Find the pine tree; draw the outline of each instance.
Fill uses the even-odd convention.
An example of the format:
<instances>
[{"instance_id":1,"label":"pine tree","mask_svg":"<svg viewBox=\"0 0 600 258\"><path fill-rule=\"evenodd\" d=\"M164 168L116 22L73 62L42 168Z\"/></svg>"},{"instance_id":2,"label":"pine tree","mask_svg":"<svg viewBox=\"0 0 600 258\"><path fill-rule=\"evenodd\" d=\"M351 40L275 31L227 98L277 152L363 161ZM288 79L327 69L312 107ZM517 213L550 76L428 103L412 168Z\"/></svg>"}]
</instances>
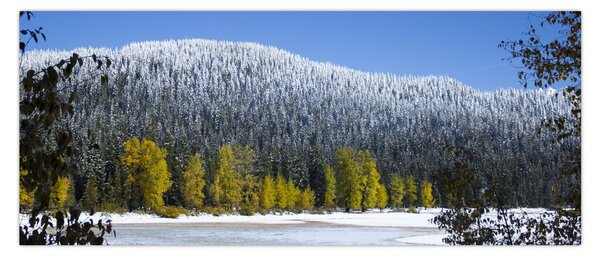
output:
<instances>
[{"instance_id":1,"label":"pine tree","mask_svg":"<svg viewBox=\"0 0 600 258\"><path fill-rule=\"evenodd\" d=\"M384 209L386 206L387 208L388 200L388 195L386 189L383 184L379 184L378 188L377 189L377 208L382 209Z\"/></svg>"},{"instance_id":2,"label":"pine tree","mask_svg":"<svg viewBox=\"0 0 600 258\"><path fill-rule=\"evenodd\" d=\"M259 194L260 187L257 176L255 175L256 155L253 149L246 145L247 146L237 146L233 147L234 163L233 170L234 168L234 174L237 175L240 180L241 197L241 205L240 213L244 215L253 215L259 206L260 201Z\"/></svg>"},{"instance_id":3,"label":"pine tree","mask_svg":"<svg viewBox=\"0 0 600 258\"><path fill-rule=\"evenodd\" d=\"M198 209L202 207L204 199L205 174L204 163L199 153L197 153L189 157L188 163L186 168L182 175L183 181L182 183L181 194L185 204L189 208L194 208Z\"/></svg>"},{"instance_id":4,"label":"pine tree","mask_svg":"<svg viewBox=\"0 0 600 258\"><path fill-rule=\"evenodd\" d=\"M427 181L423 181L422 183L421 190L421 199L423 207L427 208L431 208L434 204L434 200L432 192L432 185L431 183Z\"/></svg>"},{"instance_id":5,"label":"pine tree","mask_svg":"<svg viewBox=\"0 0 600 258\"><path fill-rule=\"evenodd\" d=\"M266 175L261 184L260 195L260 204L261 208L268 210L272 209L275 205L276 203L276 199L275 182L272 176L268 174L269 175Z\"/></svg>"},{"instance_id":6,"label":"pine tree","mask_svg":"<svg viewBox=\"0 0 600 258\"><path fill-rule=\"evenodd\" d=\"M256 155L253 149L246 145L244 146L236 146L232 148L233 152L233 169L237 174L242 176L249 175L254 175L255 169Z\"/></svg>"},{"instance_id":7,"label":"pine tree","mask_svg":"<svg viewBox=\"0 0 600 258\"><path fill-rule=\"evenodd\" d=\"M390 197L390 206L393 208L401 208L403 205L403 201L405 194L405 186L404 181L400 176L396 175L394 175L390 183L390 189L389 187Z\"/></svg>"},{"instance_id":8,"label":"pine tree","mask_svg":"<svg viewBox=\"0 0 600 258\"><path fill-rule=\"evenodd\" d=\"M128 181L133 182L139 189L142 195L145 207L153 209L164 206L163 194L171 187L172 183L165 158L167 153L165 149L159 147L152 141L145 139L141 142L135 137L124 143L124 153L121 159L125 166L129 167Z\"/></svg>"},{"instance_id":9,"label":"pine tree","mask_svg":"<svg viewBox=\"0 0 600 258\"><path fill-rule=\"evenodd\" d=\"M64 203L63 206L64 207L72 207L77 206L77 200L75 194L75 183L72 177L67 177L68 181L69 181L67 193L67 198Z\"/></svg>"},{"instance_id":10,"label":"pine tree","mask_svg":"<svg viewBox=\"0 0 600 258\"><path fill-rule=\"evenodd\" d=\"M95 178L91 177L89 177L86 183L84 195L82 201L82 206L89 211L94 211L98 208L99 194L98 187Z\"/></svg>"},{"instance_id":11,"label":"pine tree","mask_svg":"<svg viewBox=\"0 0 600 258\"><path fill-rule=\"evenodd\" d=\"M288 206L288 195L286 181L281 174L278 174L276 180L275 184L276 196L276 203L279 209L286 209Z\"/></svg>"},{"instance_id":12,"label":"pine tree","mask_svg":"<svg viewBox=\"0 0 600 258\"><path fill-rule=\"evenodd\" d=\"M234 171L234 166L235 162L232 148L229 144L219 148L218 157L217 169L214 177L214 181L211 187L211 193L217 206L222 206L231 209L238 207L238 205L242 199L241 186L239 176Z\"/></svg>"},{"instance_id":13,"label":"pine tree","mask_svg":"<svg viewBox=\"0 0 600 258\"><path fill-rule=\"evenodd\" d=\"M410 205L408 206L413 206L415 201L417 200L417 186L413 177L411 176L410 176L405 179L405 188L406 192L405 197L405 204Z\"/></svg>"},{"instance_id":14,"label":"pine tree","mask_svg":"<svg viewBox=\"0 0 600 258\"><path fill-rule=\"evenodd\" d=\"M335 200L336 182L335 175L330 165L328 164L324 167L325 173L325 187L324 204L325 208L335 208Z\"/></svg>"}]
</instances>

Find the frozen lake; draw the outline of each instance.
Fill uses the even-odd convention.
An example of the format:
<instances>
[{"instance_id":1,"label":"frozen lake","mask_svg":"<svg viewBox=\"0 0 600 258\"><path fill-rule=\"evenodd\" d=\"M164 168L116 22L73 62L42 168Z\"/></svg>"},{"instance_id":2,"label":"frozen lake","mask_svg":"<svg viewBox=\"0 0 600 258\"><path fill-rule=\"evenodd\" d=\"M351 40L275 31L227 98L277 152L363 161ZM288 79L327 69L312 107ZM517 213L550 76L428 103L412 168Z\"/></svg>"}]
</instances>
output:
<instances>
[{"instance_id":1,"label":"frozen lake","mask_svg":"<svg viewBox=\"0 0 600 258\"><path fill-rule=\"evenodd\" d=\"M414 245L427 244L427 241L411 241L415 239L438 239L441 233L438 229L429 227L389 227L346 225L317 222L306 222L304 223L276 224L242 223L147 223L113 224L117 234L117 238L111 237L107 239L111 245L202 245L206 246L243 245L273 246L282 245Z\"/></svg>"}]
</instances>

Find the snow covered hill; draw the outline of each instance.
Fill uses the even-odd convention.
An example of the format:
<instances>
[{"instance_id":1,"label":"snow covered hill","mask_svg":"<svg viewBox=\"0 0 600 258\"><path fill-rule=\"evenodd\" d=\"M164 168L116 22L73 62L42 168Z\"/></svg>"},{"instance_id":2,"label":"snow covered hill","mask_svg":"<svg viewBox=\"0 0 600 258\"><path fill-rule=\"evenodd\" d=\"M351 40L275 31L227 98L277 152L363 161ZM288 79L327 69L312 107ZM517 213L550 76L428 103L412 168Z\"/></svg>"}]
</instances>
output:
<instances>
[{"instance_id":1,"label":"snow covered hill","mask_svg":"<svg viewBox=\"0 0 600 258\"><path fill-rule=\"evenodd\" d=\"M549 194L549 171L556 171L561 151L551 142L553 136L545 132L539 135L534 132L544 117L569 113L568 103L548 91L507 89L494 92L478 91L449 77L427 76L423 77L361 72L332 64L312 61L279 49L256 44L193 39L132 43L120 49L76 49L72 51L84 55L94 53L111 57L114 61L107 87L91 81L68 88L78 93L74 122L67 124L79 133L78 146L85 146L91 142L99 142L103 148L100 153L83 153L88 157L95 155L104 160L115 159L114 149L119 149L124 141L133 136L149 138L168 148L175 160L184 161L190 153L199 152L208 157L212 157L220 145L229 143L249 145L258 152L260 166L289 175L300 186L312 185L322 179L322 162L330 162L336 148L344 146L370 150L376 158L385 183L395 173L428 178L451 164L451 159L440 146L446 144L460 146L474 155L472 166L482 173L497 172L512 190L512 198L525 205L544 205ZM72 52L30 51L24 56L21 74L31 68L43 67L69 56ZM83 79L91 76L95 70L91 63L76 72L75 78Z\"/></svg>"}]
</instances>

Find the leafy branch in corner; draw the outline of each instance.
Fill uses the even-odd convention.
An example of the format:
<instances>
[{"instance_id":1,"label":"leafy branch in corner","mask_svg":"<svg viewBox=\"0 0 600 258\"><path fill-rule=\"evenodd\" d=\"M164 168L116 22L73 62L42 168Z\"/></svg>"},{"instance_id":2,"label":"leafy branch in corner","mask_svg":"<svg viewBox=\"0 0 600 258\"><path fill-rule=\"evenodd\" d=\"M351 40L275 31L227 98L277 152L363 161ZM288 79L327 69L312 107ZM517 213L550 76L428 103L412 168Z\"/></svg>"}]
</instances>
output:
<instances>
[{"instance_id":1,"label":"leafy branch in corner","mask_svg":"<svg viewBox=\"0 0 600 258\"><path fill-rule=\"evenodd\" d=\"M72 80L74 72L79 69L90 59L100 72L100 85L107 85L109 80L107 73L112 63L111 59L107 57L99 57L94 54L89 56L83 56L73 53L70 57L63 59L52 65L38 70L30 69L21 78L19 83L20 89L19 162L20 170L25 172L20 175L20 184L26 192L33 192L33 204L28 225L20 225L20 244L103 244L104 234L114 232L109 220L100 219L97 223L79 220L80 212L77 208L71 207L68 212L59 210L54 214L55 218L47 212L50 208L51 191L60 179L72 176L77 170L77 166L71 160L78 152L73 145L73 140L75 136L68 126L61 126L60 123L68 123L74 113L74 103L76 96L74 91L67 97L60 92L65 89L67 84L76 86L90 80L95 80L97 76L81 81ZM40 35L45 42L46 38L42 27L33 30L25 29L20 30L21 35L29 37L25 40L21 40L19 48L22 54L21 61L27 46L32 40L37 43ZM30 12L20 12L20 17L26 16L28 21L34 15Z\"/></svg>"}]
</instances>

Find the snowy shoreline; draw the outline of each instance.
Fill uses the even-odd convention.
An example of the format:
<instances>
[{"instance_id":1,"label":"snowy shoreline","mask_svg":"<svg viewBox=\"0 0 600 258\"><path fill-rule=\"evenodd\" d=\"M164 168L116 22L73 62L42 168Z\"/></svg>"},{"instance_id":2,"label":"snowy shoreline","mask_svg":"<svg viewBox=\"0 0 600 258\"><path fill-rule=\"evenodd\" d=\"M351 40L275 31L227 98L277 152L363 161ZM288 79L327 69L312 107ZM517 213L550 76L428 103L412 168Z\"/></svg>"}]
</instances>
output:
<instances>
[{"instance_id":1,"label":"snowy shoreline","mask_svg":"<svg viewBox=\"0 0 600 258\"><path fill-rule=\"evenodd\" d=\"M336 212L320 214L300 213L269 214L263 215L257 214L253 216L244 216L236 214L225 214L218 216L205 213L194 215L181 215L177 218L168 218L160 217L156 214L132 212L124 213L110 213L98 212L92 215L84 212L80 215L80 220L87 220L92 219L96 221L101 218L106 219L111 219L113 224L143 224L147 223L151 224L160 223L242 223L265 224L298 224L310 222L328 223L344 225L365 226L410 227L416 227L435 228L434 224L428 222L428 220L433 218L442 209L425 209L417 213L393 212L388 209L382 211L376 210L371 210L361 213L356 213ZM19 214L20 225L26 223L29 217L28 214Z\"/></svg>"},{"instance_id":2,"label":"snowy shoreline","mask_svg":"<svg viewBox=\"0 0 600 258\"><path fill-rule=\"evenodd\" d=\"M313 222L359 226L374 226L397 227L415 227L436 228L434 224L428 222L428 220L434 217L441 210L437 209L431 209L416 213L390 212L369 211L364 213L353 213L335 212L327 214L310 214L306 213L294 214L274 214L247 216L224 214L226 215L215 216L208 214L190 215L192 216L180 215L177 219L163 218L153 214L128 213L120 214L95 214L89 218L96 220L102 217L111 219L113 224L155 223L241 223L264 224L300 224L309 222Z\"/></svg>"},{"instance_id":3,"label":"snowy shoreline","mask_svg":"<svg viewBox=\"0 0 600 258\"><path fill-rule=\"evenodd\" d=\"M300 226L307 223L323 223L327 224L353 227L384 227L407 228L416 228L437 229L435 225L428 221L441 211L441 209L430 209L422 210L418 213L392 212L389 208L382 211L376 210L372 210L362 213L355 213L335 212L323 214L312 214L306 213L294 214L290 213L282 214L274 214L247 216L227 214L218 216L214 216L210 214L187 215L181 215L177 218L164 218L153 214L129 212L120 214L116 213L103 213L99 212L92 215L85 213L81 213L80 220L87 221L91 219L96 222L100 219L110 219L115 229L118 230L119 225L135 224L140 225L146 224L150 225L157 224L244 224L281 225L296 225ZM397 238L393 240L404 244L417 245L443 245L442 240L444 235L441 231L439 234L426 235ZM29 216L26 214L20 214L18 222L22 225L27 223Z\"/></svg>"},{"instance_id":4,"label":"snowy shoreline","mask_svg":"<svg viewBox=\"0 0 600 258\"><path fill-rule=\"evenodd\" d=\"M199 224L251 224L274 225L291 225L295 224L300 226L307 223L321 223L344 226L408 228L432 230L437 229L436 225L430 222L442 209L438 208L430 209L422 209L417 213L395 212L388 209L382 211L376 210L371 210L361 213L334 212L326 214L312 214L306 213L294 214L290 213L284 214L274 214L247 216L227 214L219 216L214 216L210 214L187 215L181 215L177 218L163 218L154 214L140 213L96 213L92 215L83 212L79 220L86 221L91 219L95 222L101 219L110 219L116 230L119 224L149 224L178 224L182 223ZM440 231L433 234L408 236L394 239L400 243L414 245L443 245L444 232ZM533 216L547 210L530 208L514 210L518 213L524 211ZM26 224L29 216L25 214L19 214L20 225Z\"/></svg>"}]
</instances>

